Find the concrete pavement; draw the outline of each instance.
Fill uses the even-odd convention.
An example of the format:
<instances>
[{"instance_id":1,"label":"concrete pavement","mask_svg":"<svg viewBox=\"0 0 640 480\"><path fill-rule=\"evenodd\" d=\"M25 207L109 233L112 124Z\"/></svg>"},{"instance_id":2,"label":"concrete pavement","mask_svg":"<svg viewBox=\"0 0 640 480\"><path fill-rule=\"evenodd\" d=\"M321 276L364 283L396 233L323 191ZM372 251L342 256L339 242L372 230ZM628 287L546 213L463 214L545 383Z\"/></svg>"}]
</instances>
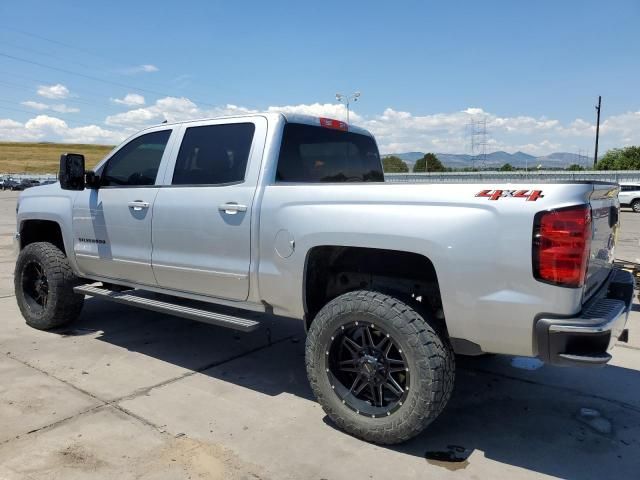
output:
<instances>
[{"instance_id":1,"label":"concrete pavement","mask_svg":"<svg viewBox=\"0 0 640 480\"><path fill-rule=\"evenodd\" d=\"M502 356L459 358L455 394L443 415L421 436L399 447L380 447L361 442L335 429L311 396L304 370L304 333L299 321L271 318L266 326L251 334L238 334L229 330L92 299L88 300L79 322L55 332L41 332L26 327L13 298L10 241L14 226L15 194L0 192L0 479L115 478L123 479L242 478L306 479L469 478L639 478L640 435L640 313L632 312L630 344L616 347L612 364L600 369L553 368L533 360ZM636 249L640 235L640 216L625 211L618 253L640 258ZM596 410L597 422L580 411L585 408ZM456 456L457 462L441 460Z\"/></svg>"}]
</instances>

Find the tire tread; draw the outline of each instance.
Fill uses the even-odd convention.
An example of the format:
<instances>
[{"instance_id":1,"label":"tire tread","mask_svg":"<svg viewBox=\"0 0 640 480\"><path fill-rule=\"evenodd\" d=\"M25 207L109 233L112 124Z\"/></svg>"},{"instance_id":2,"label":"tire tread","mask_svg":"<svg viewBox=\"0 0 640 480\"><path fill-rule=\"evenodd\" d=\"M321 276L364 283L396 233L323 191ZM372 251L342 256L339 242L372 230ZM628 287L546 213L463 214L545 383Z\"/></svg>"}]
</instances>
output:
<instances>
[{"instance_id":1,"label":"tire tread","mask_svg":"<svg viewBox=\"0 0 640 480\"><path fill-rule=\"evenodd\" d=\"M306 344L306 365L308 377L312 388L319 402L329 417L342 429L355 436L374 443L383 444L393 444L405 441L421 432L441 413L449 399L453 390L455 373L455 357L448 341L444 335L439 335L435 328L412 306L392 296L377 291L359 290L344 294L332 300L320 311L309 328ZM319 365L322 355L317 354L326 349L326 345L319 345L319 338L333 318L355 312L366 312L391 322L395 328L399 330L417 354L415 362L418 368L417 382L421 387L412 404L405 404L389 418L390 422L371 422L341 406L335 406L331 395L335 396L331 389L327 389L322 381L324 367ZM415 372L411 377L413 383Z\"/></svg>"},{"instance_id":2,"label":"tire tread","mask_svg":"<svg viewBox=\"0 0 640 480\"><path fill-rule=\"evenodd\" d=\"M17 301L22 314L28 324L37 329L46 330L64 325L73 321L80 315L84 301L84 296L74 293L73 287L77 285L78 280L72 269L66 256L60 249L48 242L36 242L28 245L20 252L16 266L14 277L14 284ZM50 290L47 307L42 315L34 315L27 305L22 292L21 275L23 264L31 255L40 261L45 269Z\"/></svg>"}]
</instances>

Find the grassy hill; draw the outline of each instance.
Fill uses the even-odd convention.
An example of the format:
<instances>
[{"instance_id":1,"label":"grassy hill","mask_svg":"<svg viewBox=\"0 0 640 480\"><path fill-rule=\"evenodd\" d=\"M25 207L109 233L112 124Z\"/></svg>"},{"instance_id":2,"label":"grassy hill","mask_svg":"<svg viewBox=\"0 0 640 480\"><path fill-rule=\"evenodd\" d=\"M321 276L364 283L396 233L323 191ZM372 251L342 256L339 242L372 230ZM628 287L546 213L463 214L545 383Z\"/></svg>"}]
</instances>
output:
<instances>
[{"instance_id":1,"label":"grassy hill","mask_svg":"<svg viewBox=\"0 0 640 480\"><path fill-rule=\"evenodd\" d=\"M82 144L37 143L0 142L0 173L58 173L60 154L71 152L84 154L86 161L87 168L91 168L111 150L113 146Z\"/></svg>"}]
</instances>

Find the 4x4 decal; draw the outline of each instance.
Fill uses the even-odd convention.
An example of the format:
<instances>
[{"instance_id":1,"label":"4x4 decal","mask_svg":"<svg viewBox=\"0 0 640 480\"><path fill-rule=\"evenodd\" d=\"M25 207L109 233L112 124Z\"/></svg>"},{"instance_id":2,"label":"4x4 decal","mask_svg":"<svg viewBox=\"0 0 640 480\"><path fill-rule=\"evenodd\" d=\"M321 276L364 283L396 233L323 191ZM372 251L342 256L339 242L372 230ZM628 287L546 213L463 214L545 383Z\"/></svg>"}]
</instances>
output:
<instances>
[{"instance_id":1,"label":"4x4 decal","mask_svg":"<svg viewBox=\"0 0 640 480\"><path fill-rule=\"evenodd\" d=\"M485 197L490 199L488 200L497 200L504 197L524 198L528 201L535 201L539 198L543 198L542 190L482 190L474 196L479 197Z\"/></svg>"}]
</instances>

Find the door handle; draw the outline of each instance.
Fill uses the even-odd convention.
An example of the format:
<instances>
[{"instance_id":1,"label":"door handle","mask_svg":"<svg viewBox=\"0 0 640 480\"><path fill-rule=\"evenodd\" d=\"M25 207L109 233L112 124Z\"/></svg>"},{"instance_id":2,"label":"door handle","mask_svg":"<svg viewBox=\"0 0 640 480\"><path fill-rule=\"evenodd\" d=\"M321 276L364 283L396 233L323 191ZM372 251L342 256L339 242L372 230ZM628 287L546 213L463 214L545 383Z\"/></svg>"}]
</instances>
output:
<instances>
[{"instance_id":1,"label":"door handle","mask_svg":"<svg viewBox=\"0 0 640 480\"><path fill-rule=\"evenodd\" d=\"M128 203L129 208L133 209L135 211L141 211L141 210L149 208L149 202L141 201L139 200L135 200L137 201L132 201Z\"/></svg>"},{"instance_id":2,"label":"door handle","mask_svg":"<svg viewBox=\"0 0 640 480\"><path fill-rule=\"evenodd\" d=\"M239 204L232 202L219 205L218 209L223 212L227 214L233 215L239 212L247 212L247 206Z\"/></svg>"}]
</instances>

